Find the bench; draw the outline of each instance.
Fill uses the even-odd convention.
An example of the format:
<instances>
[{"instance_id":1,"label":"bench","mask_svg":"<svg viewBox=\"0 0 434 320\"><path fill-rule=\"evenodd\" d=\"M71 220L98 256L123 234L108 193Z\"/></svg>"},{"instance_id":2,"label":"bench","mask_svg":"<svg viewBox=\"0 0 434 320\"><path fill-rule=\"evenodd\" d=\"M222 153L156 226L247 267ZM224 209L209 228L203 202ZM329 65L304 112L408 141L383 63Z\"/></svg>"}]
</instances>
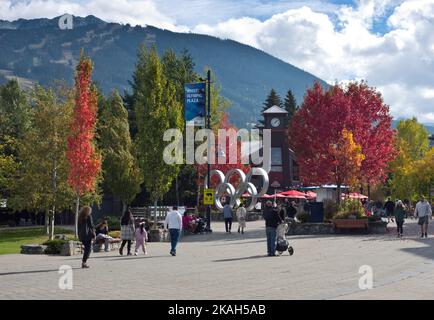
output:
<instances>
[{"instance_id":1,"label":"bench","mask_svg":"<svg viewBox=\"0 0 434 320\"><path fill-rule=\"evenodd\" d=\"M103 250L104 250L105 239L100 239L93 241L93 243L92 248L93 252L99 252ZM116 249L119 249L119 244L123 241L120 239L112 239L110 240L109 241L109 251L112 251Z\"/></svg>"},{"instance_id":2,"label":"bench","mask_svg":"<svg viewBox=\"0 0 434 320\"><path fill-rule=\"evenodd\" d=\"M368 231L369 224L367 219L334 219L333 222L336 232L338 229L339 231L343 229L361 229L367 231Z\"/></svg>"}]
</instances>

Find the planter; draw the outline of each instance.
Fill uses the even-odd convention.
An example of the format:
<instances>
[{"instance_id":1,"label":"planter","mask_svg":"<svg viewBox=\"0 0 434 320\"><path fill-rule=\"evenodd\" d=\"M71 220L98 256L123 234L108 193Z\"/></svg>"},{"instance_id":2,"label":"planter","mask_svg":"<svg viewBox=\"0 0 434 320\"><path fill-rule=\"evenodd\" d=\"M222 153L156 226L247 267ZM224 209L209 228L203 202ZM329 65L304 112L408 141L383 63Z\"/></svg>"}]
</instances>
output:
<instances>
[{"instance_id":1,"label":"planter","mask_svg":"<svg viewBox=\"0 0 434 320\"><path fill-rule=\"evenodd\" d=\"M150 242L166 242L168 237L166 231L165 233L163 229L150 229L148 233L149 241Z\"/></svg>"},{"instance_id":2,"label":"planter","mask_svg":"<svg viewBox=\"0 0 434 320\"><path fill-rule=\"evenodd\" d=\"M383 234L387 233L387 222L381 221L369 221L369 232L375 234Z\"/></svg>"},{"instance_id":3,"label":"planter","mask_svg":"<svg viewBox=\"0 0 434 320\"><path fill-rule=\"evenodd\" d=\"M82 253L81 244L81 242L77 241L67 241L62 247L60 253L60 255L65 256L70 256L77 255Z\"/></svg>"},{"instance_id":4,"label":"planter","mask_svg":"<svg viewBox=\"0 0 434 320\"><path fill-rule=\"evenodd\" d=\"M287 235L301 235L322 234L333 234L334 232L334 225L331 223L290 223L289 226L288 230Z\"/></svg>"},{"instance_id":5,"label":"planter","mask_svg":"<svg viewBox=\"0 0 434 320\"><path fill-rule=\"evenodd\" d=\"M334 219L333 222L335 229L336 233L337 233L343 230L363 230L367 232L369 227L368 219Z\"/></svg>"},{"instance_id":6,"label":"planter","mask_svg":"<svg viewBox=\"0 0 434 320\"><path fill-rule=\"evenodd\" d=\"M43 245L34 244L31 244L27 245L22 245L21 248L21 254L44 254L45 250L46 250L47 246Z\"/></svg>"}]
</instances>

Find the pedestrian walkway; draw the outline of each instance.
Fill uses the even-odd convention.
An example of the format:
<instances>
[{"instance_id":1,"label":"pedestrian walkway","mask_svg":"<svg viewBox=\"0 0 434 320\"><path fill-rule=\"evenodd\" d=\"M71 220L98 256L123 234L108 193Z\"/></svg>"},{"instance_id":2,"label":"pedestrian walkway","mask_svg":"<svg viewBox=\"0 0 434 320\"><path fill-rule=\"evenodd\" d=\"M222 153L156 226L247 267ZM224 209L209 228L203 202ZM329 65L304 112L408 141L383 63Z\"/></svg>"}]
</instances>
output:
<instances>
[{"instance_id":1,"label":"pedestrian walkway","mask_svg":"<svg viewBox=\"0 0 434 320\"><path fill-rule=\"evenodd\" d=\"M171 256L169 243L149 243L147 256L120 256L114 252L93 253L89 261L90 269L86 270L80 269L81 257L10 255L0 256L0 299L229 299L425 299L431 299L434 295L434 237L420 240L416 221L410 221L405 224L403 233L408 235L403 240L397 239L394 224L390 224L391 231L385 235L352 235L294 236L289 238L295 250L294 256L267 257L263 221L247 222L247 228L244 235L236 233L225 234L223 223L213 223L214 232L210 234L184 236L180 241L176 258ZM359 268L364 265L371 266L373 271L374 289L362 291L359 286ZM61 275L58 271L63 264L73 267L73 290L61 290L58 285Z\"/></svg>"}]
</instances>

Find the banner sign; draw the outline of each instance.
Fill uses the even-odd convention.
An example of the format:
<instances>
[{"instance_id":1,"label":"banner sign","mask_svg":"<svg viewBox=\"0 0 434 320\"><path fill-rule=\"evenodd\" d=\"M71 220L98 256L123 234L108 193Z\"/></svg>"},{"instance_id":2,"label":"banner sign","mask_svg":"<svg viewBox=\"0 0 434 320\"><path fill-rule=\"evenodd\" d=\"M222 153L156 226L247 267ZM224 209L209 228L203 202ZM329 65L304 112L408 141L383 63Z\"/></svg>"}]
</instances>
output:
<instances>
[{"instance_id":1,"label":"banner sign","mask_svg":"<svg viewBox=\"0 0 434 320\"><path fill-rule=\"evenodd\" d=\"M206 83L192 83L185 85L185 120L187 125L205 126L205 118L206 114L205 110L206 98Z\"/></svg>"}]
</instances>

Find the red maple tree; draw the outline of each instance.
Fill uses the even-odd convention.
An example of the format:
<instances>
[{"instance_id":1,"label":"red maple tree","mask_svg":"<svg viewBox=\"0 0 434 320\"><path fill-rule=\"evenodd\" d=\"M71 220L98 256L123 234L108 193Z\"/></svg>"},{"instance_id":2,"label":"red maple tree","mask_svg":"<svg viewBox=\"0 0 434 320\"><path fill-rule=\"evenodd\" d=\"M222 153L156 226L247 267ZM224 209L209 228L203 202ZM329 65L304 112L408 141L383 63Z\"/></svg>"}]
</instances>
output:
<instances>
[{"instance_id":1,"label":"red maple tree","mask_svg":"<svg viewBox=\"0 0 434 320\"><path fill-rule=\"evenodd\" d=\"M97 93L95 89L92 85L91 79L93 66L91 59L85 56L82 52L76 69L75 86L76 93L73 120L70 127L71 133L67 142L67 156L70 166L69 171L68 182L72 188L77 197L76 210L76 233L77 231L77 222L79 203L80 199L85 193L94 191L97 177L100 171L101 165L100 155L96 153L94 145L94 140L97 117Z\"/></svg>"},{"instance_id":2,"label":"red maple tree","mask_svg":"<svg viewBox=\"0 0 434 320\"><path fill-rule=\"evenodd\" d=\"M334 166L333 154L329 146L337 145L341 133L344 129L351 132L355 143L362 147L361 152L364 156L360 170L359 181L366 183L377 183L386 180L388 163L393 160L396 155L394 148L394 131L391 127L391 119L388 106L384 104L380 93L363 82L354 82L345 87L337 85L331 86L326 92L318 82L307 91L302 105L291 122L288 133L290 144L296 154L302 180L307 184L316 184L337 183L333 178Z\"/></svg>"},{"instance_id":3,"label":"red maple tree","mask_svg":"<svg viewBox=\"0 0 434 320\"><path fill-rule=\"evenodd\" d=\"M221 149L218 143L218 132L214 132L215 136L215 143L211 147L211 152L215 154L215 163L211 165L211 170L221 170L224 174L233 169L240 169L246 174L250 169L250 165L242 164L241 157L241 142L238 138L235 142L226 136L226 146L225 151ZM203 164L196 164L196 168L198 173L198 178L197 182L199 186L203 186L207 172L207 163ZM232 130L236 135L237 128L229 122L228 114L224 113L222 116L219 128L226 131ZM238 175L233 175L229 182L233 184L236 189L239 181ZM230 150L236 149L237 155L235 163L231 163ZM217 183L218 179L216 176L212 176L210 187L215 187ZM219 155L223 161L218 159ZM236 143L236 146L233 144Z\"/></svg>"}]
</instances>

